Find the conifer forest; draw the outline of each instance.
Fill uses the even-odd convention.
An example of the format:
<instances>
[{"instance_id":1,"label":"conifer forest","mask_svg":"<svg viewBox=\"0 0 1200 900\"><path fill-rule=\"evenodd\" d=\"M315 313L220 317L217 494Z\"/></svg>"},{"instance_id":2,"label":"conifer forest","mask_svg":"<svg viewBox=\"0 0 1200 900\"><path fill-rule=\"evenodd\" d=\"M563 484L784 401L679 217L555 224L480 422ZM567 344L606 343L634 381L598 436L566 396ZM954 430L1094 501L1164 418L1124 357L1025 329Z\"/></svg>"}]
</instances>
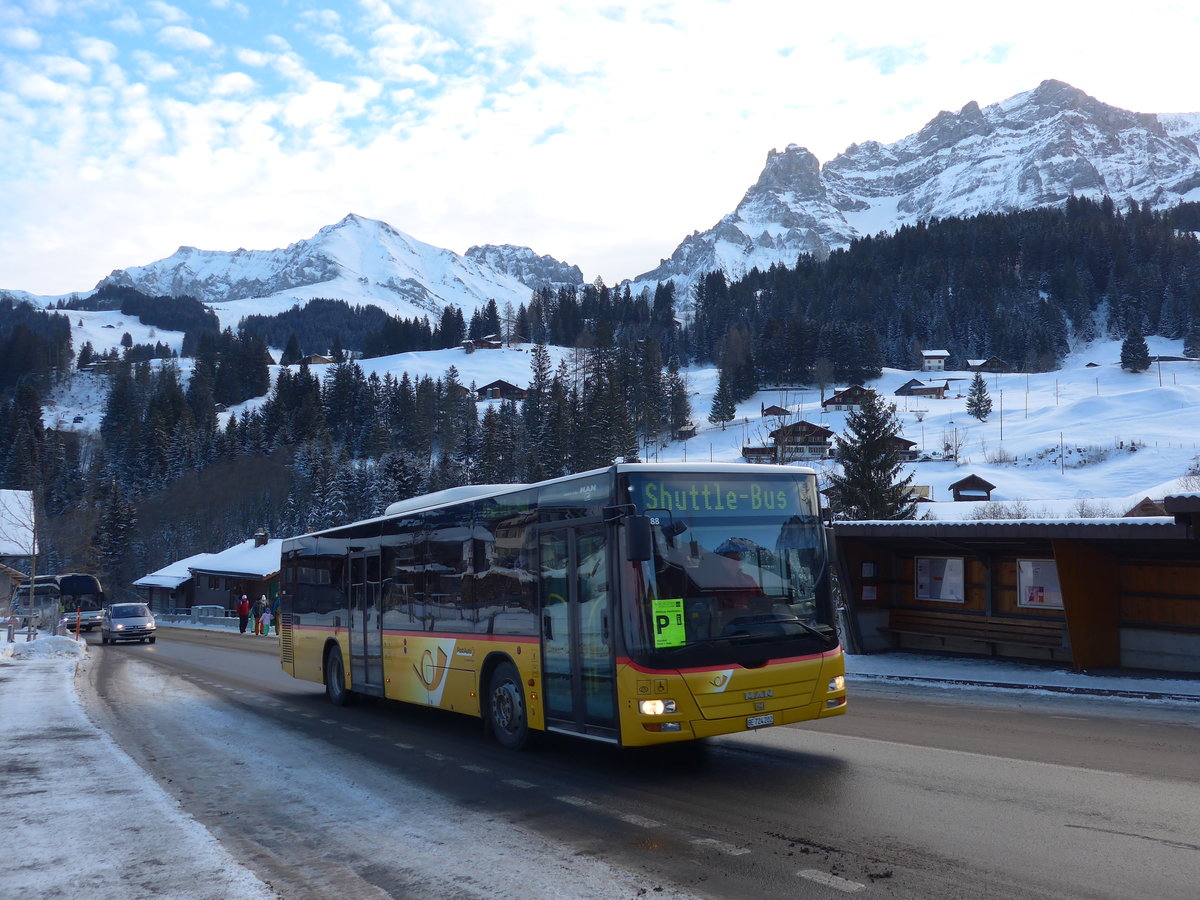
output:
<instances>
[{"instance_id":1,"label":"conifer forest","mask_svg":"<svg viewBox=\"0 0 1200 900\"><path fill-rule=\"evenodd\" d=\"M527 306L470 310L448 307L437 320L392 318L380 309L324 299L276 316L250 316L235 330L220 330L215 315L194 298L145 297L130 289L109 289L46 311L0 295L0 487L34 491L40 514L43 572L61 567L97 573L116 598L139 576L194 553L223 549L264 527L274 536L286 536L378 514L393 501L460 484L533 481L640 457L692 421L720 421L729 408L765 387L851 384L877 377L884 366L917 370L922 348L946 349L956 359L1000 357L1022 372L1052 371L1072 344L1094 338L1154 335L1183 339L1189 355L1200 350L1200 205L1187 204L1168 211L1071 198L1064 207L931 221L858 241L822 260L803 255L794 266L751 271L737 281L713 271L683 297L668 283L649 289L594 284L533 291ZM438 378L365 376L355 359L456 346L492 335L531 347L529 373L512 379L529 393L523 401L479 402L453 366ZM80 309L117 309L155 327L184 332L185 367L165 345L137 345L122 335L119 349L71 346L71 312ZM55 383L81 368L105 376L109 388L98 433L58 430L43 422L42 400ZM683 370L690 365L718 366L720 409L692 409ZM314 353L334 359L319 377L303 360ZM573 348L568 360L554 367L546 345ZM264 395L266 400L229 417L223 411Z\"/></svg>"}]
</instances>

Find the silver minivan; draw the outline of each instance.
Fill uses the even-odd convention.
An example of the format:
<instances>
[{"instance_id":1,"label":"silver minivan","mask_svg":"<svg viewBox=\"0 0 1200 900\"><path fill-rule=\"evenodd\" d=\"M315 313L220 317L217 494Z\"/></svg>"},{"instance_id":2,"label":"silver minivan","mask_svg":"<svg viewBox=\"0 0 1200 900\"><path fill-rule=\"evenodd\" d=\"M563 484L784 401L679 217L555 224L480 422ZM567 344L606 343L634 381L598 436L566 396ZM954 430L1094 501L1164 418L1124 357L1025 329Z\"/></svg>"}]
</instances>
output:
<instances>
[{"instance_id":1,"label":"silver minivan","mask_svg":"<svg viewBox=\"0 0 1200 900\"><path fill-rule=\"evenodd\" d=\"M105 608L101 624L101 636L102 644L116 643L122 641L155 642L156 623L154 617L145 603L130 602L113 604Z\"/></svg>"}]
</instances>

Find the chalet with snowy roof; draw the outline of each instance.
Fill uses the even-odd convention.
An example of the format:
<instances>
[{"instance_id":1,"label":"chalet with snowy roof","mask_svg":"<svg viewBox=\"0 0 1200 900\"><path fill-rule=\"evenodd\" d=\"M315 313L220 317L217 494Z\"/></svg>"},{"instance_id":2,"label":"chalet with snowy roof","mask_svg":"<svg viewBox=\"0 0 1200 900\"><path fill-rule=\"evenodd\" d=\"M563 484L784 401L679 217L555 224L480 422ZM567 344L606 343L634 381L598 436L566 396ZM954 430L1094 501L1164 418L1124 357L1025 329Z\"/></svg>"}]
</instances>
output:
<instances>
[{"instance_id":1,"label":"chalet with snowy roof","mask_svg":"<svg viewBox=\"0 0 1200 900\"><path fill-rule=\"evenodd\" d=\"M995 489L995 485L976 475L972 474L948 486L954 501L971 501L990 500L991 491Z\"/></svg>"},{"instance_id":2,"label":"chalet with snowy roof","mask_svg":"<svg viewBox=\"0 0 1200 900\"><path fill-rule=\"evenodd\" d=\"M873 390L865 388L860 385L853 385L843 390L836 392L822 402L822 407L827 410L834 411L849 411L856 410L866 399L874 394Z\"/></svg>"},{"instance_id":3,"label":"chalet with snowy roof","mask_svg":"<svg viewBox=\"0 0 1200 900\"><path fill-rule=\"evenodd\" d=\"M944 399L948 386L948 381L940 384L927 384L916 379L911 379L895 391L896 396L930 397L936 399Z\"/></svg>"},{"instance_id":4,"label":"chalet with snowy roof","mask_svg":"<svg viewBox=\"0 0 1200 900\"><path fill-rule=\"evenodd\" d=\"M675 435L675 440L687 440L696 436L697 432L697 425L694 423L689 423L676 430Z\"/></svg>"},{"instance_id":5,"label":"chalet with snowy roof","mask_svg":"<svg viewBox=\"0 0 1200 900\"><path fill-rule=\"evenodd\" d=\"M202 553L171 563L152 573L145 575L134 581L133 585L155 613L179 612L192 609L194 602L195 577L191 568L201 566L213 555L208 553Z\"/></svg>"},{"instance_id":6,"label":"chalet with snowy roof","mask_svg":"<svg viewBox=\"0 0 1200 900\"><path fill-rule=\"evenodd\" d=\"M476 389L477 399L481 401L488 400L525 400L529 392L503 380L497 380Z\"/></svg>"},{"instance_id":7,"label":"chalet with snowy roof","mask_svg":"<svg viewBox=\"0 0 1200 900\"><path fill-rule=\"evenodd\" d=\"M767 406L760 404L760 415L763 417L787 417L791 415L790 411L778 405Z\"/></svg>"},{"instance_id":8,"label":"chalet with snowy roof","mask_svg":"<svg viewBox=\"0 0 1200 900\"><path fill-rule=\"evenodd\" d=\"M468 352L472 352L475 350L484 350L501 349L503 345L502 338L498 335L491 335L475 339L470 339L463 341L463 348Z\"/></svg>"},{"instance_id":9,"label":"chalet with snowy roof","mask_svg":"<svg viewBox=\"0 0 1200 900\"><path fill-rule=\"evenodd\" d=\"M273 600L278 594L282 539L269 539L265 530L261 530L251 538L225 550L211 555L188 568L194 578L193 605L218 606L231 610L243 593L252 601L264 595Z\"/></svg>"},{"instance_id":10,"label":"chalet with snowy roof","mask_svg":"<svg viewBox=\"0 0 1200 900\"><path fill-rule=\"evenodd\" d=\"M783 463L806 459L816 459L828 457L832 451L832 440L834 432L821 426L803 420L780 427L770 432L775 457L773 461Z\"/></svg>"},{"instance_id":11,"label":"chalet with snowy roof","mask_svg":"<svg viewBox=\"0 0 1200 900\"><path fill-rule=\"evenodd\" d=\"M993 356L984 359L969 359L966 361L967 369L974 372L997 374L1007 373L1012 371L1011 366L999 357Z\"/></svg>"},{"instance_id":12,"label":"chalet with snowy roof","mask_svg":"<svg viewBox=\"0 0 1200 900\"><path fill-rule=\"evenodd\" d=\"M944 371L950 355L949 351L943 350L921 350L922 358L922 367L923 371Z\"/></svg>"}]
</instances>

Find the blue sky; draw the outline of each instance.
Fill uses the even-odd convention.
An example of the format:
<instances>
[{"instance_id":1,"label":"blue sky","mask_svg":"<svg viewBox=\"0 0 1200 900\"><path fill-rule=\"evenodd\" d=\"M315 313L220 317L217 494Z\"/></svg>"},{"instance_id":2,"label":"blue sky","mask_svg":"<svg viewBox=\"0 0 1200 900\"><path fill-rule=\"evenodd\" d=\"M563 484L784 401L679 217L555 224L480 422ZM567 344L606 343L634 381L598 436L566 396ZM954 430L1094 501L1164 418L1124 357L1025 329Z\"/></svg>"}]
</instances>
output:
<instances>
[{"instance_id":1,"label":"blue sky","mask_svg":"<svg viewBox=\"0 0 1200 900\"><path fill-rule=\"evenodd\" d=\"M1200 111L1191 62L1200 40L1200 7L1149 0L1108 18L1095 4L1013 2L976 11L960 3L861 1L852 5L758 0L646 0L598 5L550 0L343 0L194 0L11 0L0 4L0 191L0 287L50 294L89 289L112 269L145 264L187 245L216 250L284 247L353 211L460 254L475 243L518 243L582 266L586 277L614 282L650 269L690 232L712 226L757 178L768 150L796 142L826 161L854 141L897 141L943 110L995 102L1057 77L1111 104L1144 112Z\"/></svg>"}]
</instances>

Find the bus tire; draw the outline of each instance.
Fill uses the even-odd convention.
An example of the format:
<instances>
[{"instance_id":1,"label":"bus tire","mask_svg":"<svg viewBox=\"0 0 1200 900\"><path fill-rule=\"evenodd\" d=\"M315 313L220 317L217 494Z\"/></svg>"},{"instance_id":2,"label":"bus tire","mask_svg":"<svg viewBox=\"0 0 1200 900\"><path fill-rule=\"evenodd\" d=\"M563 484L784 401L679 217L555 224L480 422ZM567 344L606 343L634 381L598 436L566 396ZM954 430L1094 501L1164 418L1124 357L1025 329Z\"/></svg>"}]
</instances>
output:
<instances>
[{"instance_id":1,"label":"bus tire","mask_svg":"<svg viewBox=\"0 0 1200 900\"><path fill-rule=\"evenodd\" d=\"M507 749L518 750L526 747L530 736L525 698L518 671L513 663L506 660L495 667L489 680L487 712L489 726L498 743Z\"/></svg>"},{"instance_id":2,"label":"bus tire","mask_svg":"<svg viewBox=\"0 0 1200 900\"><path fill-rule=\"evenodd\" d=\"M352 692L347 689L344 664L340 648L334 646L327 655L325 661L325 687L328 700L335 706L348 706L352 701Z\"/></svg>"}]
</instances>

